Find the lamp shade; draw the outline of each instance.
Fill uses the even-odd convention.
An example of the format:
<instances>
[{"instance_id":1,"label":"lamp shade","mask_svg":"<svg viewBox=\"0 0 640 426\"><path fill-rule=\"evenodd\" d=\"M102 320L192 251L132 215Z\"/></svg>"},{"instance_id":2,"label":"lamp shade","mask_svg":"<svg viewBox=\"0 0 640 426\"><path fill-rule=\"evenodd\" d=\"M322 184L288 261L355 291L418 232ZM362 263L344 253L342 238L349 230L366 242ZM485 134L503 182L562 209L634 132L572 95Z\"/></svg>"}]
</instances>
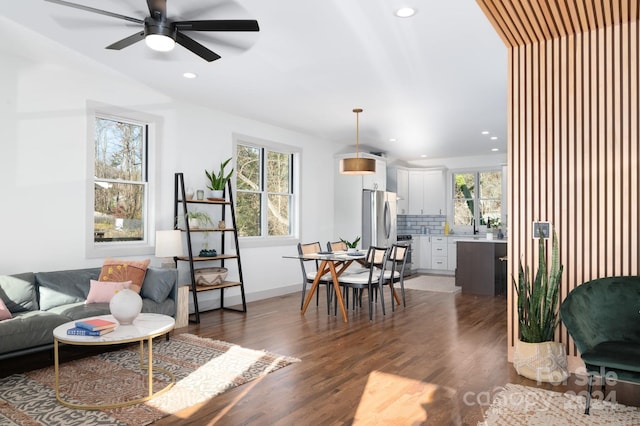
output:
<instances>
[{"instance_id":1,"label":"lamp shade","mask_svg":"<svg viewBox=\"0 0 640 426\"><path fill-rule=\"evenodd\" d=\"M183 252L181 231L177 230L166 230L164 231L156 231L156 247L155 256L159 258L180 256Z\"/></svg>"},{"instance_id":2,"label":"lamp shade","mask_svg":"<svg viewBox=\"0 0 640 426\"><path fill-rule=\"evenodd\" d=\"M372 174L376 173L376 160L369 158L356 157L354 158L345 158L340 161L340 174L351 174L355 175Z\"/></svg>"}]
</instances>

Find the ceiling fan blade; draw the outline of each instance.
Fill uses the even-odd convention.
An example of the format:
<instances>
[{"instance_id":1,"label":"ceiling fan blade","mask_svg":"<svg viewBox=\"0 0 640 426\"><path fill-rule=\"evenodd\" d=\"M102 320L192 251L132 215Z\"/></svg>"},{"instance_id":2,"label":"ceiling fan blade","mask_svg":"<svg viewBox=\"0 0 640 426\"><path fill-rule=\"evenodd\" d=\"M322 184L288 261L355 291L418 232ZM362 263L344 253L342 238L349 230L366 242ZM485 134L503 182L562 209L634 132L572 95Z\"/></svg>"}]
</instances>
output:
<instances>
[{"instance_id":1,"label":"ceiling fan blade","mask_svg":"<svg viewBox=\"0 0 640 426\"><path fill-rule=\"evenodd\" d=\"M166 9L166 0L147 0L147 4L149 9L150 15L152 18L158 21L165 21L167 16Z\"/></svg>"},{"instance_id":2,"label":"ceiling fan blade","mask_svg":"<svg viewBox=\"0 0 640 426\"><path fill-rule=\"evenodd\" d=\"M194 21L184 21L174 22L173 25L180 30L187 31L259 31L259 26L257 20L196 20Z\"/></svg>"},{"instance_id":3,"label":"ceiling fan blade","mask_svg":"<svg viewBox=\"0 0 640 426\"><path fill-rule=\"evenodd\" d=\"M116 50L120 50L129 46L135 43L144 39L145 35L144 31L141 31L114 43L106 47L106 49Z\"/></svg>"},{"instance_id":4,"label":"ceiling fan blade","mask_svg":"<svg viewBox=\"0 0 640 426\"><path fill-rule=\"evenodd\" d=\"M111 12L82 5L61 0L44 0L49 2L66 6L76 8L82 10L91 12L124 20L140 24L144 24L144 21L139 19L118 14Z\"/></svg>"},{"instance_id":5,"label":"ceiling fan blade","mask_svg":"<svg viewBox=\"0 0 640 426\"><path fill-rule=\"evenodd\" d=\"M220 58L220 56L194 40L178 31L176 35L176 42L200 57L209 62L215 61Z\"/></svg>"}]
</instances>

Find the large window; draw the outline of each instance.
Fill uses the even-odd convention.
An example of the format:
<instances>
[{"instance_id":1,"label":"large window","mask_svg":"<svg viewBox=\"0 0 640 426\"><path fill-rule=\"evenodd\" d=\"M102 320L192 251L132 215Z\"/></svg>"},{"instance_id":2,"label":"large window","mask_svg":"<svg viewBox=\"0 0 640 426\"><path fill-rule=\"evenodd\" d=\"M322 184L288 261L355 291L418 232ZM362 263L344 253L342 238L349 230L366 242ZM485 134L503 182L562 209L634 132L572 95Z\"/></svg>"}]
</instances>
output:
<instances>
[{"instance_id":1,"label":"large window","mask_svg":"<svg viewBox=\"0 0 640 426\"><path fill-rule=\"evenodd\" d=\"M147 169L148 125L123 119L96 115L94 135L94 182L93 237L94 243L104 244L146 240L148 230L146 213L147 209L148 175Z\"/></svg>"},{"instance_id":2,"label":"large window","mask_svg":"<svg viewBox=\"0 0 640 426\"><path fill-rule=\"evenodd\" d=\"M473 225L475 220L477 225L496 227L501 224L502 212L502 173L499 171L473 171L475 172L453 173L453 225Z\"/></svg>"},{"instance_id":3,"label":"large window","mask_svg":"<svg viewBox=\"0 0 640 426\"><path fill-rule=\"evenodd\" d=\"M271 147L252 142L242 141L236 143L236 219L239 235L243 237L283 237L294 236L294 174L295 152L286 149Z\"/></svg>"}]
</instances>

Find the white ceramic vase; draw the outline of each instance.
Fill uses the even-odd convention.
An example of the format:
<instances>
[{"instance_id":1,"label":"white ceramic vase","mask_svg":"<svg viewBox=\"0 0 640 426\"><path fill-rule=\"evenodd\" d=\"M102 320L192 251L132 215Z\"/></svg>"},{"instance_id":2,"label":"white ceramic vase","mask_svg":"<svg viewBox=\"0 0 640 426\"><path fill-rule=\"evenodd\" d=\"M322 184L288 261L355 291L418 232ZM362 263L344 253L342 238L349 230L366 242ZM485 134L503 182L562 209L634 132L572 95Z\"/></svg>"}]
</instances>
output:
<instances>
[{"instance_id":1,"label":"white ceramic vase","mask_svg":"<svg viewBox=\"0 0 640 426\"><path fill-rule=\"evenodd\" d=\"M212 198L223 198L224 191L222 190L211 190Z\"/></svg>"},{"instance_id":2,"label":"white ceramic vase","mask_svg":"<svg viewBox=\"0 0 640 426\"><path fill-rule=\"evenodd\" d=\"M142 300L139 294L132 290L128 289L124 289L117 292L112 298L109 305L110 311L119 324L124 325L131 324L140 313L142 308Z\"/></svg>"}]
</instances>

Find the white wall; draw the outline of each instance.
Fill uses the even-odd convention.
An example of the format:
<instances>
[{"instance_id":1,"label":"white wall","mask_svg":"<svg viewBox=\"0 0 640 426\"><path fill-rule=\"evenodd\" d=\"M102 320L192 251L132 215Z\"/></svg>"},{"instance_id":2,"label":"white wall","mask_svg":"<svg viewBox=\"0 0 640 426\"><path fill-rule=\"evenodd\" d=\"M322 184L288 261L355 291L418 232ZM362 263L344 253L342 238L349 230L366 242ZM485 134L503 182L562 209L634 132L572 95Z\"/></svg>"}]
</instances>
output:
<instances>
[{"instance_id":1,"label":"white wall","mask_svg":"<svg viewBox=\"0 0 640 426\"><path fill-rule=\"evenodd\" d=\"M0 274L80 268L101 265L103 259L90 259L85 255L86 199L87 185L93 185L87 169L87 150L93 146L87 139L86 102L99 102L158 116L162 119L161 140L157 148L156 207L155 218L157 229L171 229L173 222L173 188L175 172L184 171L186 183L204 188L204 170L217 167L222 160L232 156L232 134L237 133L302 148L301 183L300 238L305 241L326 240L333 230L333 203L331 173L334 153L340 148L333 143L170 98L72 52L0 17L0 183ZM290 243L282 246L242 248L245 288L249 299L299 288L300 274L298 261L282 258L282 254L296 254L295 244ZM154 264L159 265L159 260L149 256Z\"/></svg>"}]
</instances>

